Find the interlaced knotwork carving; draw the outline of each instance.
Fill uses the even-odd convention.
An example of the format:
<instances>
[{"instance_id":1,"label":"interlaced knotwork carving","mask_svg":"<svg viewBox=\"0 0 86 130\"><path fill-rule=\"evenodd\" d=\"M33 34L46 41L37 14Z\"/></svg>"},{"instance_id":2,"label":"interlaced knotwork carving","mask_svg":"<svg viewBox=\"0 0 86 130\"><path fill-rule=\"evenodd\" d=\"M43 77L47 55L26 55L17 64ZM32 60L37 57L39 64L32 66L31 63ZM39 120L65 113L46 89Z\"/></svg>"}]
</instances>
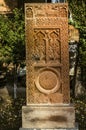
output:
<instances>
[{"instance_id":1,"label":"interlaced knotwork carving","mask_svg":"<svg viewBox=\"0 0 86 130\"><path fill-rule=\"evenodd\" d=\"M45 34L44 36L43 32L39 31L35 36L34 41L34 56L35 60L45 60L45 54L46 56L45 49L46 49L45 46Z\"/></svg>"},{"instance_id":2,"label":"interlaced knotwork carving","mask_svg":"<svg viewBox=\"0 0 86 130\"><path fill-rule=\"evenodd\" d=\"M26 10L26 17L32 18L33 16L32 8L31 7L27 7Z\"/></svg>"},{"instance_id":3,"label":"interlaced knotwork carving","mask_svg":"<svg viewBox=\"0 0 86 130\"><path fill-rule=\"evenodd\" d=\"M68 9L67 11L67 5L66 4L62 5L64 4L59 5L61 4L55 4L57 5L52 4L52 5L48 3L47 5L45 4L33 4L35 5L32 4L26 5L26 11L27 17L30 17L28 18L32 17L32 9L35 16L36 17L67 17L68 13L67 14Z\"/></svg>"},{"instance_id":4,"label":"interlaced knotwork carving","mask_svg":"<svg viewBox=\"0 0 86 130\"><path fill-rule=\"evenodd\" d=\"M69 89L69 74L68 70L69 66L68 59L68 44L67 46L68 38L68 22L67 17L68 13L67 4L57 4L59 3L53 4L48 4L26 4L26 54L27 74L27 104L30 103L34 104L37 103L68 103L70 102Z\"/></svg>"},{"instance_id":5,"label":"interlaced knotwork carving","mask_svg":"<svg viewBox=\"0 0 86 130\"><path fill-rule=\"evenodd\" d=\"M67 9L65 7L61 7L60 9L60 13L61 17L67 17Z\"/></svg>"},{"instance_id":6,"label":"interlaced knotwork carving","mask_svg":"<svg viewBox=\"0 0 86 130\"><path fill-rule=\"evenodd\" d=\"M50 35L49 44L49 49L48 53L50 61L51 60L55 60L53 61L60 59L60 43L58 39L59 39L59 37L56 32L52 32Z\"/></svg>"},{"instance_id":7,"label":"interlaced knotwork carving","mask_svg":"<svg viewBox=\"0 0 86 130\"><path fill-rule=\"evenodd\" d=\"M45 60L43 61L48 62L51 60L54 61L60 61L60 43L59 38L60 40L59 34L60 36L59 31L59 29L35 29L34 34L34 45L33 56L36 61L40 60L39 61Z\"/></svg>"}]
</instances>

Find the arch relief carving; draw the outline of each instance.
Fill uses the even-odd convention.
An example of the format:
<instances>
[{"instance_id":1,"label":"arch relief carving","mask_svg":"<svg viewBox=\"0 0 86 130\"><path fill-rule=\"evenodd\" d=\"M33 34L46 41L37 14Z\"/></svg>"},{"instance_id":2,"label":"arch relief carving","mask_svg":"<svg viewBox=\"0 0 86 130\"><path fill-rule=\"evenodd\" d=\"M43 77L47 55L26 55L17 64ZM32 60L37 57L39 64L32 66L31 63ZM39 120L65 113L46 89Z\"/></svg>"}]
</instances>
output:
<instances>
[{"instance_id":1,"label":"arch relief carving","mask_svg":"<svg viewBox=\"0 0 86 130\"><path fill-rule=\"evenodd\" d=\"M35 29L34 32L34 44L33 57L35 61L41 61L39 62L44 61L46 63L50 61L56 61L60 62L60 56L61 58L60 53L61 49L60 42L60 33L59 29Z\"/></svg>"}]
</instances>

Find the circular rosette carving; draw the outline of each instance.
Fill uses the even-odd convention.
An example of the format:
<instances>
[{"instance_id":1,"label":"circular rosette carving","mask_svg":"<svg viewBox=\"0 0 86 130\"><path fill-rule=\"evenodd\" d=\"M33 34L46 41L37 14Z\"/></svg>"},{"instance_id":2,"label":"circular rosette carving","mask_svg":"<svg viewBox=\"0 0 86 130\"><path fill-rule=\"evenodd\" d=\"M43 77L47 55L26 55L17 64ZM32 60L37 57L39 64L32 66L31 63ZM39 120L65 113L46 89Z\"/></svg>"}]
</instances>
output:
<instances>
[{"instance_id":1,"label":"circular rosette carving","mask_svg":"<svg viewBox=\"0 0 86 130\"><path fill-rule=\"evenodd\" d=\"M47 94L54 93L58 90L59 90L60 86L60 76L59 71L58 73L55 69L49 68L44 68L46 69L41 69L39 72L35 81L36 86L40 92Z\"/></svg>"}]
</instances>

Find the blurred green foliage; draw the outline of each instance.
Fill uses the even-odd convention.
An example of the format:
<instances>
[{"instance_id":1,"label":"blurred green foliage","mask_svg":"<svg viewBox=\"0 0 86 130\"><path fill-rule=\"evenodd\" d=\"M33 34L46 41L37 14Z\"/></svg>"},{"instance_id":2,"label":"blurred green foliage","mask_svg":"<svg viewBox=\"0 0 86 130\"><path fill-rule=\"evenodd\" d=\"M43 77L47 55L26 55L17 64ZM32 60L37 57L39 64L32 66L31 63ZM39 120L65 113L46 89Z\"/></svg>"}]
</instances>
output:
<instances>
[{"instance_id":1,"label":"blurred green foliage","mask_svg":"<svg viewBox=\"0 0 86 130\"><path fill-rule=\"evenodd\" d=\"M21 115L22 111L22 106L25 105L25 99L20 97L21 98L12 99L4 103L0 103L0 130L19 130L20 126L21 128L22 122L22 113Z\"/></svg>"},{"instance_id":2,"label":"blurred green foliage","mask_svg":"<svg viewBox=\"0 0 86 130\"><path fill-rule=\"evenodd\" d=\"M79 29L80 36L79 45L79 65L81 68L81 80L84 82L86 82L86 1L84 0L68 0L69 8L69 10L72 15L73 20L69 22L71 24L75 26L75 27Z\"/></svg>"},{"instance_id":3,"label":"blurred green foliage","mask_svg":"<svg viewBox=\"0 0 86 130\"><path fill-rule=\"evenodd\" d=\"M77 124L78 122L79 130L86 130L86 120L85 122L86 118L86 92L85 94L77 96L76 98L71 98L71 102L73 103L75 107L76 120Z\"/></svg>"},{"instance_id":4,"label":"blurred green foliage","mask_svg":"<svg viewBox=\"0 0 86 130\"><path fill-rule=\"evenodd\" d=\"M16 9L14 9L12 14L5 16L7 15L0 15L0 62L3 63L7 63L9 64L10 62L14 64L16 64L20 63L25 60L25 35L24 30L25 32L24 25L24 14L22 10L20 9L14 8Z\"/></svg>"}]
</instances>

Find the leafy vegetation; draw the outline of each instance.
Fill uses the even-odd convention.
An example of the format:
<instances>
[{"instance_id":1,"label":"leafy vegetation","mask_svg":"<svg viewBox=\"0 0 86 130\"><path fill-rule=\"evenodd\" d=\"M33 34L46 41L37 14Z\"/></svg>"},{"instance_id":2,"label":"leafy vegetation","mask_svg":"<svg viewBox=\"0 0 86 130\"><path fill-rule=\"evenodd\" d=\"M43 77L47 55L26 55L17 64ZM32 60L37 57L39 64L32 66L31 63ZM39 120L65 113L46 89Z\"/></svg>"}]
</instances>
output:
<instances>
[{"instance_id":1,"label":"leafy vegetation","mask_svg":"<svg viewBox=\"0 0 86 130\"><path fill-rule=\"evenodd\" d=\"M79 43L80 41L79 46L79 65L81 68L81 79L84 83L85 81L85 86L86 84L86 5L85 0L79 0L81 1L75 0L68 0L69 5L69 9L72 14L73 20L74 21L70 21L70 24L72 24L77 28L79 29L80 35L80 39Z\"/></svg>"},{"instance_id":2,"label":"leafy vegetation","mask_svg":"<svg viewBox=\"0 0 86 130\"><path fill-rule=\"evenodd\" d=\"M79 45L79 62L78 64L81 68L81 79L80 79L83 83L84 88L86 89L86 5L85 0L68 0L70 13L72 14L72 16L73 20L69 22L71 23L70 24L74 25L75 27L79 29L80 36ZM79 125L79 129L81 130L85 130L86 128L86 124L85 120L86 116L86 95L85 93L77 97L73 98L72 99L73 103L75 104L76 116L76 123L77 121ZM74 95L71 96L74 97Z\"/></svg>"},{"instance_id":3,"label":"leafy vegetation","mask_svg":"<svg viewBox=\"0 0 86 130\"><path fill-rule=\"evenodd\" d=\"M22 117L21 119L22 115L22 106L26 105L25 104L25 99L20 97L20 98L15 99L11 99L4 103L0 103L0 130L19 130L20 126L21 128L22 122L21 123L22 119Z\"/></svg>"},{"instance_id":4,"label":"leafy vegetation","mask_svg":"<svg viewBox=\"0 0 86 130\"><path fill-rule=\"evenodd\" d=\"M16 8L15 10L14 8L13 15L12 13L11 17L4 15L0 15L0 62L3 63L8 63L13 62L11 63L17 64L23 62L25 59L25 45L24 34L25 36L24 31L24 15L22 11L23 10L19 10Z\"/></svg>"},{"instance_id":5,"label":"leafy vegetation","mask_svg":"<svg viewBox=\"0 0 86 130\"><path fill-rule=\"evenodd\" d=\"M14 73L13 78L14 76L14 84L17 84L17 70L18 66L24 64L25 62L25 35L24 30L25 32L24 25L24 14L22 10L23 9L18 9L16 8L14 9L12 14L5 16L7 15L0 15L0 68L1 74L3 74L2 70L3 66L3 63L6 63L8 66L10 63L13 64L13 69Z\"/></svg>"},{"instance_id":6,"label":"leafy vegetation","mask_svg":"<svg viewBox=\"0 0 86 130\"><path fill-rule=\"evenodd\" d=\"M77 124L78 122L79 130L85 130L86 128L86 121L85 123L86 115L86 94L82 95L81 95L75 98L72 98L71 101L71 103L72 101L75 107L76 119Z\"/></svg>"}]
</instances>

